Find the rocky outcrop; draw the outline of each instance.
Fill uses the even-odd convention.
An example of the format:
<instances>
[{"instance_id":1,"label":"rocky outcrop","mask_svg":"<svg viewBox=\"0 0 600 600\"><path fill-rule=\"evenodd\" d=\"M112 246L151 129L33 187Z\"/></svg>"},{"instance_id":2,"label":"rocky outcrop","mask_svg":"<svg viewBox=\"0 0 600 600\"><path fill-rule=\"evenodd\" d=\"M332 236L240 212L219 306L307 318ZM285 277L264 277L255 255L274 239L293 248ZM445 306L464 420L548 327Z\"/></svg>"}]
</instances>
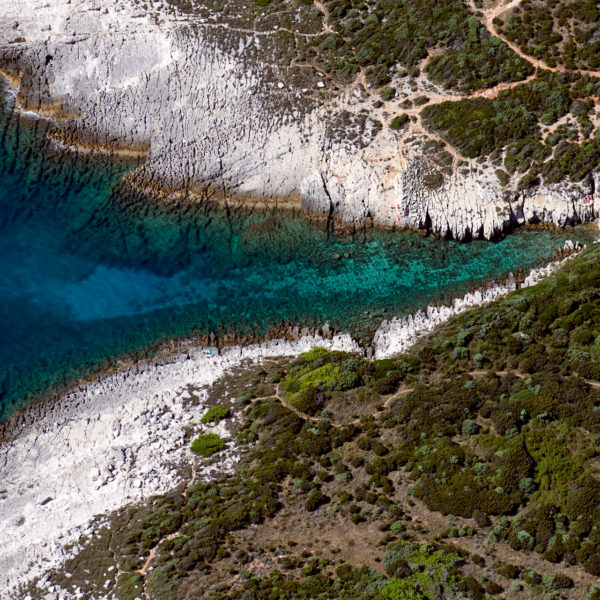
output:
<instances>
[{"instance_id":1,"label":"rocky outcrop","mask_svg":"<svg viewBox=\"0 0 600 600\"><path fill-rule=\"evenodd\" d=\"M599 202L589 183L558 185L540 188L534 193L521 192L509 193L503 191L491 168L462 169L453 172L441 181L439 187L431 187L426 179L431 168L418 152L418 148L413 148L399 162L402 166L399 170L393 166L393 161L371 162L363 159L351 161L342 170L338 164L335 170L314 173L302 182L301 194L303 207L309 212L338 217L342 222L357 225L371 217L375 224L389 227L425 229L454 238L479 237L490 239L515 225L545 223L561 226L594 221L599 214L594 201Z\"/></svg>"},{"instance_id":2,"label":"rocky outcrop","mask_svg":"<svg viewBox=\"0 0 600 600\"><path fill-rule=\"evenodd\" d=\"M537 190L536 194L505 192L491 167L430 146L438 142L414 121L398 132L389 128L390 114L373 106L373 97L360 81L342 89L311 64L301 62L302 48L316 34L304 31L297 22L289 32L268 24L267 16L259 28L237 23L245 9L240 0L229 0L227 8L190 2L147 2L103 0L58 0L48 4L38 0L0 0L0 62L19 86L18 103L23 109L50 115L57 124L55 136L65 142L103 146L110 149L134 149L146 153L146 161L131 178L134 183L155 189L209 191L217 196L292 200L309 212L333 218L355 227L367 222L395 228L427 228L443 235L491 237L511 224L542 221L558 225L596 218L593 182ZM440 98L448 93L422 78L419 92ZM398 101L414 93L405 81L399 83Z\"/></svg>"},{"instance_id":3,"label":"rocky outcrop","mask_svg":"<svg viewBox=\"0 0 600 600\"><path fill-rule=\"evenodd\" d=\"M0 447L0 586L1 598L22 598L17 588L63 563L67 556L64 546L77 540L88 531L88 524L93 517L166 491L182 483L192 464L197 480L230 471L238 459L236 449L231 443L216 463L193 456L189 449L189 432L196 434L207 427L199 422L206 411L204 386L210 385L229 369L267 357L296 355L317 345L359 353L359 345L346 335L326 339L319 336L304 336L295 341L275 340L245 347L231 346L214 355L207 354L203 348L188 347L177 354L148 364L136 365L82 387L45 406L46 415L37 407L37 419L23 426L18 418L13 420L13 430ZM220 424L210 428L225 437L228 431Z\"/></svg>"},{"instance_id":4,"label":"rocky outcrop","mask_svg":"<svg viewBox=\"0 0 600 600\"><path fill-rule=\"evenodd\" d=\"M373 337L373 354L375 359L383 359L409 351L419 340L456 316L472 308L486 305L519 288L525 288L534 285L552 274L566 262L572 259L575 253L583 248L579 245L567 240L563 251L567 256L537 269L532 269L519 284L512 273L505 281L498 283L493 281L487 288L472 291L459 298L455 298L450 305L433 305L407 316L383 321Z\"/></svg>"}]
</instances>

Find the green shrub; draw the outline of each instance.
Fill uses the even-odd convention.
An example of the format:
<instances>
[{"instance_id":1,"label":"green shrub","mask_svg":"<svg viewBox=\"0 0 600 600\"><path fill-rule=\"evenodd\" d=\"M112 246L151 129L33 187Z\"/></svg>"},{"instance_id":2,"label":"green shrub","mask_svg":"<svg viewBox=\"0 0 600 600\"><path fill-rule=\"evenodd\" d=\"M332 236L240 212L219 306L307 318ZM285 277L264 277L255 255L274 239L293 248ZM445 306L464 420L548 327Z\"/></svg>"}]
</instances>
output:
<instances>
[{"instance_id":1,"label":"green shrub","mask_svg":"<svg viewBox=\"0 0 600 600\"><path fill-rule=\"evenodd\" d=\"M488 581L485 585L485 590L488 594L493 595L499 594L500 593L504 591L502 586L497 583L493 581Z\"/></svg>"},{"instance_id":2,"label":"green shrub","mask_svg":"<svg viewBox=\"0 0 600 600\"><path fill-rule=\"evenodd\" d=\"M565 589L572 588L574 584L573 580L568 576L564 574L560 573L556 575L555 581L556 589Z\"/></svg>"},{"instance_id":3,"label":"green shrub","mask_svg":"<svg viewBox=\"0 0 600 600\"><path fill-rule=\"evenodd\" d=\"M201 419L201 423L207 424L208 423L216 423L228 417L229 413L229 409L224 406L212 406L207 412Z\"/></svg>"},{"instance_id":4,"label":"green shrub","mask_svg":"<svg viewBox=\"0 0 600 600\"><path fill-rule=\"evenodd\" d=\"M463 434L470 435L476 435L479 431L479 426L475 420L471 419L465 419L462 424L461 430Z\"/></svg>"},{"instance_id":5,"label":"green shrub","mask_svg":"<svg viewBox=\"0 0 600 600\"><path fill-rule=\"evenodd\" d=\"M542 583L545 588L550 590L557 589L556 580L556 575L554 574L543 574L542 577Z\"/></svg>"},{"instance_id":6,"label":"green shrub","mask_svg":"<svg viewBox=\"0 0 600 600\"><path fill-rule=\"evenodd\" d=\"M584 563L584 569L589 573L595 576L600 577L600 553L596 553L591 555Z\"/></svg>"},{"instance_id":7,"label":"green shrub","mask_svg":"<svg viewBox=\"0 0 600 600\"><path fill-rule=\"evenodd\" d=\"M379 593L376 600L426 600L427 597L425 596L417 589L412 581L404 579L391 579Z\"/></svg>"},{"instance_id":8,"label":"green shrub","mask_svg":"<svg viewBox=\"0 0 600 600\"><path fill-rule=\"evenodd\" d=\"M469 357L469 352L468 348L458 346L456 347L455 347L452 354L452 358L453 360L457 360L467 358Z\"/></svg>"},{"instance_id":9,"label":"green shrub","mask_svg":"<svg viewBox=\"0 0 600 600\"><path fill-rule=\"evenodd\" d=\"M513 564L508 563L504 563L497 569L497 573L506 578L507 579L517 579L520 574L520 568Z\"/></svg>"},{"instance_id":10,"label":"green shrub","mask_svg":"<svg viewBox=\"0 0 600 600\"><path fill-rule=\"evenodd\" d=\"M305 503L306 510L311 511L315 511L321 506L329 502L330 498L323 493L320 489L313 489L309 494Z\"/></svg>"},{"instance_id":11,"label":"green shrub","mask_svg":"<svg viewBox=\"0 0 600 600\"><path fill-rule=\"evenodd\" d=\"M142 575L136 572L134 573L122 573L117 577L116 590L119 598L123 600L135 600L142 597L144 592L143 579Z\"/></svg>"},{"instance_id":12,"label":"green shrub","mask_svg":"<svg viewBox=\"0 0 600 600\"><path fill-rule=\"evenodd\" d=\"M381 395L386 395L391 394L395 392L398 386L397 382L390 378L382 378L376 380L372 387L373 391Z\"/></svg>"},{"instance_id":13,"label":"green shrub","mask_svg":"<svg viewBox=\"0 0 600 600\"><path fill-rule=\"evenodd\" d=\"M403 128L408 122L409 118L407 114L404 113L400 115L395 117L394 118L390 124L390 128L394 130L399 130Z\"/></svg>"},{"instance_id":14,"label":"green shrub","mask_svg":"<svg viewBox=\"0 0 600 600\"><path fill-rule=\"evenodd\" d=\"M394 98L396 94L396 90L394 87L390 87L388 86L383 89L380 94L383 101L388 101Z\"/></svg>"},{"instance_id":15,"label":"green shrub","mask_svg":"<svg viewBox=\"0 0 600 600\"><path fill-rule=\"evenodd\" d=\"M212 433L207 433L201 435L194 440L191 446L191 450L195 453L204 457L208 457L222 450L225 446L225 442L221 439L219 435Z\"/></svg>"},{"instance_id":16,"label":"green shrub","mask_svg":"<svg viewBox=\"0 0 600 600\"><path fill-rule=\"evenodd\" d=\"M528 477L523 477L519 482L519 489L524 493L528 494L532 494L537 488L535 482L532 478Z\"/></svg>"}]
</instances>

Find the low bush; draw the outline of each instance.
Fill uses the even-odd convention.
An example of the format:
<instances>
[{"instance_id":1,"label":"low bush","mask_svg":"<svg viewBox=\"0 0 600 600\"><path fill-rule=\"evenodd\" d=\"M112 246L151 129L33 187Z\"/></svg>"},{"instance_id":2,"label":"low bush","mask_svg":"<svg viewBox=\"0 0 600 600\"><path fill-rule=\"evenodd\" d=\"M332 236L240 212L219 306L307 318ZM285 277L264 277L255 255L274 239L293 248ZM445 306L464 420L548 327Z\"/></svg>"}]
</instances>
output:
<instances>
[{"instance_id":1,"label":"low bush","mask_svg":"<svg viewBox=\"0 0 600 600\"><path fill-rule=\"evenodd\" d=\"M225 443L218 434L211 433L207 433L201 435L194 440L191 446L192 452L204 457L208 457L220 451L225 447Z\"/></svg>"},{"instance_id":2,"label":"low bush","mask_svg":"<svg viewBox=\"0 0 600 600\"><path fill-rule=\"evenodd\" d=\"M403 128L409 121L409 116L403 113L402 115L397 116L392 120L390 124L390 128L394 130L399 130Z\"/></svg>"},{"instance_id":3,"label":"low bush","mask_svg":"<svg viewBox=\"0 0 600 600\"><path fill-rule=\"evenodd\" d=\"M205 424L212 423L216 423L228 417L229 413L229 409L224 406L212 406L207 412L201 419L201 423Z\"/></svg>"}]
</instances>

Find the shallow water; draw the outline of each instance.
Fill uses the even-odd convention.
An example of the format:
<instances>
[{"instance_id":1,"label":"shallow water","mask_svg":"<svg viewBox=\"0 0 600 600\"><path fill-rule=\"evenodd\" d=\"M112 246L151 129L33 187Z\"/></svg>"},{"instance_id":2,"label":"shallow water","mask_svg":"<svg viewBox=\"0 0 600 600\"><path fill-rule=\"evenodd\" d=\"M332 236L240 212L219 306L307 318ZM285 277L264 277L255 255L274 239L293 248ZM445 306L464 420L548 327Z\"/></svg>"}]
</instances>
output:
<instances>
[{"instance_id":1,"label":"shallow water","mask_svg":"<svg viewBox=\"0 0 600 600\"><path fill-rule=\"evenodd\" d=\"M131 195L120 182L120 175L136 165L58 152L46 138L46 121L25 122L10 118L9 102L0 117L0 345L0 421L52 391L126 353L150 347L164 340L200 333L261 333L286 321L315 327L324 324L362 336L385 316L405 314L429 303L464 292L518 268L526 269L542 264L569 238L590 241L595 234L587 228L578 228L575 233L519 231L498 243L476 242L462 244L421 237L415 234L369 231L355 237L340 238L291 215L248 213L231 215L202 206L182 208L160 206Z\"/></svg>"}]
</instances>

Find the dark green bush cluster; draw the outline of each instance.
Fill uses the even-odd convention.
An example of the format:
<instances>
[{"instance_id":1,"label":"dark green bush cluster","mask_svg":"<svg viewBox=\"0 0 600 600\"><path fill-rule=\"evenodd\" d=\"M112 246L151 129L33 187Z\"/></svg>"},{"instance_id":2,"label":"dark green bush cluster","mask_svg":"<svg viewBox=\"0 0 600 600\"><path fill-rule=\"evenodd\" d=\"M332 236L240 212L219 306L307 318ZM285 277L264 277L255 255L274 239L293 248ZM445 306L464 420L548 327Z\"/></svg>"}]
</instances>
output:
<instances>
[{"instance_id":1,"label":"dark green bush cluster","mask_svg":"<svg viewBox=\"0 0 600 600\"><path fill-rule=\"evenodd\" d=\"M416 481L412 492L425 502L429 508L442 513L470 517L478 510L488 514L509 514L525 499L521 481L533 473L534 462L524 445L523 438L517 435L505 441L501 453L494 454L486 460L477 452L453 439L460 434L470 437L477 436L480 429L475 419L489 402L489 398L511 389L510 382L491 376L473 382L463 377L437 385L419 385L413 393L406 395L391 411L403 443L391 451L397 465L406 464ZM483 444L486 439L480 434Z\"/></svg>"},{"instance_id":2,"label":"dark green bush cluster","mask_svg":"<svg viewBox=\"0 0 600 600\"><path fill-rule=\"evenodd\" d=\"M404 113L395 117L394 117L390 124L390 128L395 130L399 130L403 128L410 120L408 116Z\"/></svg>"},{"instance_id":3,"label":"dark green bush cluster","mask_svg":"<svg viewBox=\"0 0 600 600\"><path fill-rule=\"evenodd\" d=\"M201 422L205 424L212 423L216 423L228 417L229 413L229 409L224 406L217 405L210 408L204 416L202 417Z\"/></svg>"},{"instance_id":4,"label":"dark green bush cluster","mask_svg":"<svg viewBox=\"0 0 600 600\"><path fill-rule=\"evenodd\" d=\"M334 396L336 392L346 392L367 385L378 394L392 394L405 376L416 371L419 361L410 356L384 361L371 362L343 352L332 352L319 347L302 355L291 364L282 383L288 401L300 410L308 414L313 415L324 409L327 404Z\"/></svg>"},{"instance_id":5,"label":"dark green bush cluster","mask_svg":"<svg viewBox=\"0 0 600 600\"><path fill-rule=\"evenodd\" d=\"M374 600L378 598L379 591L385 584L385 578L379 573L365 567L359 569L346 564L337 568L336 574L328 570L305 576L299 579L283 574L277 570L273 570L268 577L253 576L245 579L242 586L226 592L209 596L209 600L240 600L250 598L254 600L270 600L274 598L297 599L319 598L331 599L343 597L349 600Z\"/></svg>"},{"instance_id":6,"label":"dark green bush cluster","mask_svg":"<svg viewBox=\"0 0 600 600\"><path fill-rule=\"evenodd\" d=\"M384 558L387 571L402 572L401 576L385 577L380 573L366 567L358 568L344 562L334 570L313 565L311 569L306 569L303 577L297 578L282 574L279 570L273 570L268 577L253 576L246 578L241 587L210 596L210 600L243 599L269 600L273 598L306 599L311 598L361 600L425 600L443 597L450 599L464 597L463 593L469 591L469 583L461 574L459 568L465 558L454 549L431 544L419 546L399 543L386 547ZM389 568L390 565L402 563L403 568ZM478 586L481 593L484 589Z\"/></svg>"},{"instance_id":7,"label":"dark green bush cluster","mask_svg":"<svg viewBox=\"0 0 600 600\"><path fill-rule=\"evenodd\" d=\"M376 86L387 84L399 65L417 76L419 62L427 57L428 49L440 46L446 50L442 55L433 57L427 66L427 75L447 86L461 89L466 91L493 86L502 81L517 81L532 73L532 67L510 50L500 39L492 37L459 0L424 0L418 3L407 0L378 0L374 5L354 0L329 0L325 3L329 13L329 21L335 32L317 37L314 43L317 62L333 76L344 82L352 80L360 67L364 68L368 82Z\"/></svg>"},{"instance_id":8,"label":"dark green bush cluster","mask_svg":"<svg viewBox=\"0 0 600 600\"><path fill-rule=\"evenodd\" d=\"M600 576L600 532L597 525L600 514L600 483L590 475L584 475L568 481L569 490L565 493L557 504L544 502L537 504L523 516L514 520L510 529L505 529L499 537L506 540L514 550L533 550L542 554L543 558L553 563L565 562L571 565L580 563L591 575ZM567 585L560 587L571 587Z\"/></svg>"},{"instance_id":9,"label":"dark green bush cluster","mask_svg":"<svg viewBox=\"0 0 600 600\"><path fill-rule=\"evenodd\" d=\"M192 452L204 457L208 457L222 450L225 446L225 442L221 439L219 435L212 433L207 433L201 435L194 440L191 446Z\"/></svg>"},{"instance_id":10,"label":"dark green bush cluster","mask_svg":"<svg viewBox=\"0 0 600 600\"><path fill-rule=\"evenodd\" d=\"M143 597L143 579L140 573L134 572L136 573L121 573L117 579L116 588L117 597L121 600L134 600L137 598Z\"/></svg>"},{"instance_id":11,"label":"dark green bush cluster","mask_svg":"<svg viewBox=\"0 0 600 600\"><path fill-rule=\"evenodd\" d=\"M538 184L541 178L550 183L554 183L568 177L575 181L581 180L600 164L600 138L586 139L581 143L566 142L551 136L543 143L540 123L550 125L571 111L576 112L581 102L577 98L597 95L600 91L600 80L567 73L551 73L546 71L541 73L534 81L500 92L495 100L478 97L454 102L446 102L425 107L422 116L427 127L439 133L465 156L472 158L489 156L498 163L501 158L501 151L506 150L503 167L511 174L518 172L524 174L520 187L527 188ZM577 117L583 129L590 134L593 128L586 112L581 110Z\"/></svg>"},{"instance_id":12,"label":"dark green bush cluster","mask_svg":"<svg viewBox=\"0 0 600 600\"><path fill-rule=\"evenodd\" d=\"M597 340L600 334L600 249L594 246L555 276L532 288L513 293L500 302L454 320L422 346L419 356L425 366L455 374L441 385L421 385L390 410L403 442L391 452L404 458L416 482L412 492L438 512L469 516L480 510L488 514L511 514L520 506L527 506L525 513L492 532L495 539L505 539L514 549L539 552L548 561L580 564L593 575L600 567L598 522L600 518L600 483L594 478L590 460L600 452L600 390L583 379L600 380ZM490 367L490 374L471 380L458 372L477 368L482 356ZM469 439L468 444L461 443L461 435ZM518 376L505 370L514 368Z\"/></svg>"},{"instance_id":13,"label":"dark green bush cluster","mask_svg":"<svg viewBox=\"0 0 600 600\"><path fill-rule=\"evenodd\" d=\"M597 35L597 27L600 20L600 8L595 0L575 0L567 2L536 0L524 0L519 6L511 11L508 15L497 18L494 24L505 37L515 43L528 55L543 60L551 67L562 65L569 69L600 70L600 40Z\"/></svg>"}]
</instances>

